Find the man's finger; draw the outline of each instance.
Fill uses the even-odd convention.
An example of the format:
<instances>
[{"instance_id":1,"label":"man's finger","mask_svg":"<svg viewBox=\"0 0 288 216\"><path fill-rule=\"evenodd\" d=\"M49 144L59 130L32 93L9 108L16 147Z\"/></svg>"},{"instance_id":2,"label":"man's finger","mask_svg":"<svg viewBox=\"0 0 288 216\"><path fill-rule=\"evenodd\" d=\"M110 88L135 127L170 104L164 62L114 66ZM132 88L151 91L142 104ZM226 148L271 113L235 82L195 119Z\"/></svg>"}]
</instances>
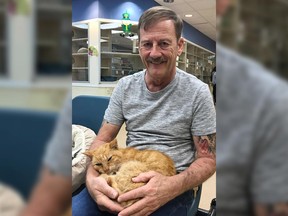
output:
<instances>
[{"instance_id":1,"label":"man's finger","mask_svg":"<svg viewBox=\"0 0 288 216\"><path fill-rule=\"evenodd\" d=\"M137 201L137 202L121 211L118 215L119 216L124 216L139 215L143 215L139 213L144 210L143 207L144 205L145 207L145 199L144 199Z\"/></svg>"},{"instance_id":2,"label":"man's finger","mask_svg":"<svg viewBox=\"0 0 288 216\"><path fill-rule=\"evenodd\" d=\"M100 210L104 211L108 211L110 213L116 214L124 209L123 208L119 203L118 203L111 200L107 197L106 196L102 196L101 199L101 201L99 200L98 206Z\"/></svg>"},{"instance_id":3,"label":"man's finger","mask_svg":"<svg viewBox=\"0 0 288 216\"><path fill-rule=\"evenodd\" d=\"M148 171L150 172L141 173L136 177L132 178L132 181L136 183L137 183L141 182L146 183L153 177L157 174L157 173L153 171Z\"/></svg>"},{"instance_id":4,"label":"man's finger","mask_svg":"<svg viewBox=\"0 0 288 216\"><path fill-rule=\"evenodd\" d=\"M97 185L98 185L96 190L98 190L104 194L112 199L116 199L118 195L118 193L115 189L111 187L107 184L106 180L100 177L98 181L99 181Z\"/></svg>"},{"instance_id":5,"label":"man's finger","mask_svg":"<svg viewBox=\"0 0 288 216\"><path fill-rule=\"evenodd\" d=\"M145 191L143 190L143 186L138 188L137 188L121 195L118 197L117 201L119 202L123 202L135 199L144 197L145 195Z\"/></svg>"}]
</instances>

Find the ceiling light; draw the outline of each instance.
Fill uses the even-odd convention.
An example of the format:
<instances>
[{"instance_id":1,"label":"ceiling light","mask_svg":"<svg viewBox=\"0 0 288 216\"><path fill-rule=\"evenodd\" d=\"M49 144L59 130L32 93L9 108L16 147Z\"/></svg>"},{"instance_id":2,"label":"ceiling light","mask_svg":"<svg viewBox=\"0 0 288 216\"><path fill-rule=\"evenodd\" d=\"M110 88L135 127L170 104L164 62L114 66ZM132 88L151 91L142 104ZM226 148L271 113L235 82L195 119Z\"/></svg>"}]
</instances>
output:
<instances>
[{"instance_id":1,"label":"ceiling light","mask_svg":"<svg viewBox=\"0 0 288 216\"><path fill-rule=\"evenodd\" d=\"M168 3L173 3L175 1L173 0L163 0L163 2Z\"/></svg>"},{"instance_id":2,"label":"ceiling light","mask_svg":"<svg viewBox=\"0 0 288 216\"><path fill-rule=\"evenodd\" d=\"M185 17L192 17L194 15L190 14L186 14Z\"/></svg>"}]
</instances>

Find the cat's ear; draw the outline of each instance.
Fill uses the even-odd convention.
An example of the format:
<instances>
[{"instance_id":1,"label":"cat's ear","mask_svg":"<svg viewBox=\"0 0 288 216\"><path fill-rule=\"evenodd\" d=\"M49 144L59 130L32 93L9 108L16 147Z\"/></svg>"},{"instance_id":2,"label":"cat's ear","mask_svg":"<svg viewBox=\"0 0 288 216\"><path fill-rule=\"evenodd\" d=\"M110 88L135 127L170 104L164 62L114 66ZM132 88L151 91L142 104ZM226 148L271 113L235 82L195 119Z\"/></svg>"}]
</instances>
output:
<instances>
[{"instance_id":1,"label":"cat's ear","mask_svg":"<svg viewBox=\"0 0 288 216\"><path fill-rule=\"evenodd\" d=\"M91 158L93 157L93 152L91 151L86 151L82 153Z\"/></svg>"},{"instance_id":2,"label":"cat's ear","mask_svg":"<svg viewBox=\"0 0 288 216\"><path fill-rule=\"evenodd\" d=\"M117 150L118 148L117 139L112 140L109 144L110 148L110 149Z\"/></svg>"}]
</instances>

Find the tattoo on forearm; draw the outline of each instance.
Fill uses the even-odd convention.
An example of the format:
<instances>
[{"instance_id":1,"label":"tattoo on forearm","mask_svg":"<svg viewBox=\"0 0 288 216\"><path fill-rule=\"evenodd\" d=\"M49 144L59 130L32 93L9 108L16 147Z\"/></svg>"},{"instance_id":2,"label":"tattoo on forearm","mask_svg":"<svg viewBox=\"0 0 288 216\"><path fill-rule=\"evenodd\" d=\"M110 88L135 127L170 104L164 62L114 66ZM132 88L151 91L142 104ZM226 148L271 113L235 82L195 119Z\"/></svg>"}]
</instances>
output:
<instances>
[{"instance_id":1,"label":"tattoo on forearm","mask_svg":"<svg viewBox=\"0 0 288 216\"><path fill-rule=\"evenodd\" d=\"M212 135L208 135L208 138L210 142L209 143L208 147L210 152L214 153L215 155L216 151L216 134L210 134Z\"/></svg>"},{"instance_id":2,"label":"tattoo on forearm","mask_svg":"<svg viewBox=\"0 0 288 216\"><path fill-rule=\"evenodd\" d=\"M215 133L213 134L212 134L204 136L200 136L200 144L203 144L203 148L207 148L208 152L214 154L215 156L216 152L216 133Z\"/></svg>"}]
</instances>

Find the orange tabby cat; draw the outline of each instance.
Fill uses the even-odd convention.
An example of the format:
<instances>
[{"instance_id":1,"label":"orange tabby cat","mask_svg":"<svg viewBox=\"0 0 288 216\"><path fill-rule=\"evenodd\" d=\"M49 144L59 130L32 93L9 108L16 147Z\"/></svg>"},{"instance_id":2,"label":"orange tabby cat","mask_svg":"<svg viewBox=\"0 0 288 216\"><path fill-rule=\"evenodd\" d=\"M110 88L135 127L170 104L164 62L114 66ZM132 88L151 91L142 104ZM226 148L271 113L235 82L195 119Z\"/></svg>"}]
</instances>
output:
<instances>
[{"instance_id":1,"label":"orange tabby cat","mask_svg":"<svg viewBox=\"0 0 288 216\"><path fill-rule=\"evenodd\" d=\"M166 155L158 151L152 150L138 150L134 148L118 148L116 139L115 139L109 143L104 144L94 150L88 151L87 150L84 154L88 156L92 159L92 164L94 168L102 177L106 179L107 183L121 194L144 185L144 183L133 183L131 179L139 175L140 173L150 171L155 171L163 175L167 176L171 176L176 174L176 170L172 159ZM122 207L127 207L138 200L131 200L131 201L121 203Z\"/></svg>"}]
</instances>

